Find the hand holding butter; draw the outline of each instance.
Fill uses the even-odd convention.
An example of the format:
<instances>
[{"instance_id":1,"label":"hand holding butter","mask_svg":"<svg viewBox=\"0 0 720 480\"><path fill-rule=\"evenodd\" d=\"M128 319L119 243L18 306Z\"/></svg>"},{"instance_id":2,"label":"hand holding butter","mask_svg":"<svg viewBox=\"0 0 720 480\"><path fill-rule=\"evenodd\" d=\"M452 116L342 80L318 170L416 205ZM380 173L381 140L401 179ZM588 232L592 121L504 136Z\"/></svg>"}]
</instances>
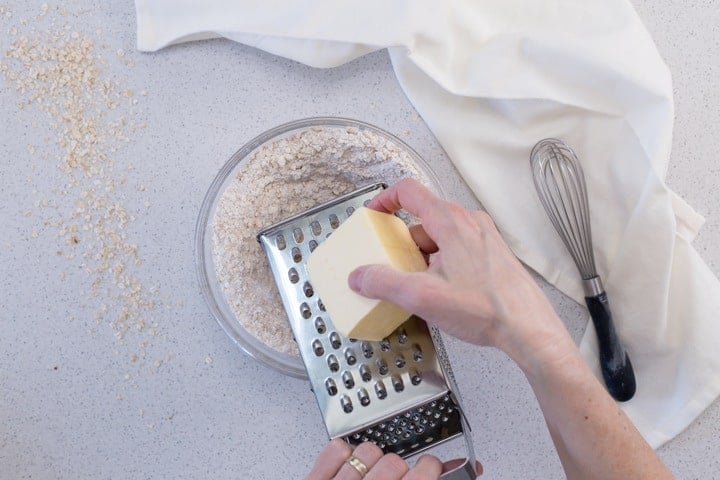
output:
<instances>
[{"instance_id":1,"label":"hand holding butter","mask_svg":"<svg viewBox=\"0 0 720 480\"><path fill-rule=\"evenodd\" d=\"M422 254L412 238L409 229L401 219L391 214L380 212L363 207L358 209L312 252L308 260L307 267L310 278L338 332L347 337L365 340L382 340L410 317L411 313L389 301L363 297L349 288L347 280L350 273L358 267L369 264L386 265L405 272L415 272L427 270L427 265Z\"/></svg>"},{"instance_id":2,"label":"hand holding butter","mask_svg":"<svg viewBox=\"0 0 720 480\"><path fill-rule=\"evenodd\" d=\"M355 338L379 339L391 332L412 312L451 335L471 343L499 348L518 364L536 395L568 478L611 478L668 479L673 477L591 371L549 302L527 271L515 257L486 213L469 211L456 204L442 200L414 180L403 180L377 195L366 209L358 210L312 253L307 264L311 279L338 331ZM308 478L335 478L351 452L338 450L332 443L319 456ZM400 478L403 474L392 476L383 464L395 459L377 449L373 462L366 464L374 478ZM423 223L409 231L402 221L391 214L402 208L420 218ZM435 474L422 477L438 478L441 465L435 458ZM427 269L422 253L431 255ZM362 443L352 455L367 445Z\"/></svg>"}]
</instances>

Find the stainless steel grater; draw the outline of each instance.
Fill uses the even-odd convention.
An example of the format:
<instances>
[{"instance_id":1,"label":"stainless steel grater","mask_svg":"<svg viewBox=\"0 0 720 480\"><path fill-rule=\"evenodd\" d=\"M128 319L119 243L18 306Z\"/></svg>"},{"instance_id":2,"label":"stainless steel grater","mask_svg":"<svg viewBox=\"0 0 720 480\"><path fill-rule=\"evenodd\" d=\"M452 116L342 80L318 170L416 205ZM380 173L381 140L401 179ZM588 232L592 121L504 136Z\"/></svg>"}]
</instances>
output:
<instances>
[{"instance_id":1,"label":"stainless steel grater","mask_svg":"<svg viewBox=\"0 0 720 480\"><path fill-rule=\"evenodd\" d=\"M266 254L330 438L342 438L352 445L371 440L387 453L392 451L405 458L463 435L467 449L467 459L457 468L440 478L458 480L476 477L474 455L468 426L462 411L450 365L438 330L428 326L421 318L413 317L382 341L361 341L344 337L334 330L332 321L310 283L306 269L306 261L311 252L358 207L365 205L386 185L379 183L364 187L259 231L257 238Z\"/></svg>"}]
</instances>

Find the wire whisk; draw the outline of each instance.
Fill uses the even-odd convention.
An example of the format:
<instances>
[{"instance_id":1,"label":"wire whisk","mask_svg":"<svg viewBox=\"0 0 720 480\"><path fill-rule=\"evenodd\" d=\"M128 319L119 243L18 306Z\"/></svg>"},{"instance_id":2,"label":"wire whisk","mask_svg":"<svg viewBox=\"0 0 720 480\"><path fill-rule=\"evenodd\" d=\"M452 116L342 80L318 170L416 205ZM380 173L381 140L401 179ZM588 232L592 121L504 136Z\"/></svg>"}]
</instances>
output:
<instances>
[{"instance_id":1,"label":"wire whisk","mask_svg":"<svg viewBox=\"0 0 720 480\"><path fill-rule=\"evenodd\" d=\"M627 401L634 395L636 388L634 372L629 358L616 333L607 297L596 269L593 249L587 192L584 175L576 154L567 144L558 139L548 138L536 143L530 155L530 160L535 186L543 207L570 254L583 280L585 299L593 321L598 339L601 370L609 393L618 401Z\"/></svg>"}]
</instances>

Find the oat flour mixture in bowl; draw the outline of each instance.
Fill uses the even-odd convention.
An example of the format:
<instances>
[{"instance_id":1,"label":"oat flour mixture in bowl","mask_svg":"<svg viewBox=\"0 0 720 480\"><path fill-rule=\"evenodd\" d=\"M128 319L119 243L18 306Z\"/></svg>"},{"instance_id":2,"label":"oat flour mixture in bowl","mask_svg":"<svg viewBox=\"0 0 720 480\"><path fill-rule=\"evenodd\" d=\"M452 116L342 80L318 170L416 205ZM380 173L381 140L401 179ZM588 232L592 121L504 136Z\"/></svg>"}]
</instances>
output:
<instances>
[{"instance_id":1,"label":"oat flour mixture in bowl","mask_svg":"<svg viewBox=\"0 0 720 480\"><path fill-rule=\"evenodd\" d=\"M407 177L415 178L442 195L441 189L433 172L416 152L396 137L372 125L344 118L311 118L281 125L258 136L235 153L223 167L212 183L202 205L195 236L196 260L201 288L212 313L225 331L244 351L259 361L289 375L307 377L301 360L266 258L255 236L263 228L365 185L378 182L390 184Z\"/></svg>"}]
</instances>

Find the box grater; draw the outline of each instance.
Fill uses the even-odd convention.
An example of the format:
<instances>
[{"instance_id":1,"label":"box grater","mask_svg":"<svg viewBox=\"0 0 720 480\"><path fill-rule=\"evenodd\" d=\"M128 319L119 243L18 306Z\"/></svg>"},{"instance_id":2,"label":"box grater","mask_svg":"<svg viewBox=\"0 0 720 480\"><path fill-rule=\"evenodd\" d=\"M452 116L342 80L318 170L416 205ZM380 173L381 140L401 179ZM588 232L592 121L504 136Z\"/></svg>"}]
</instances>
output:
<instances>
[{"instance_id":1,"label":"box grater","mask_svg":"<svg viewBox=\"0 0 720 480\"><path fill-rule=\"evenodd\" d=\"M320 205L264 229L256 235L266 254L330 438L341 438L352 445L371 440L386 453L393 452L405 458L455 438L464 437L467 449L467 459L458 467L440 478L455 480L476 478L474 454L466 420L462 411L451 368L438 330L414 316L382 341L363 341L344 337L334 330L332 321L310 283L306 269L306 261L311 252L358 207L366 205L386 185L379 183L364 187Z\"/></svg>"}]
</instances>

